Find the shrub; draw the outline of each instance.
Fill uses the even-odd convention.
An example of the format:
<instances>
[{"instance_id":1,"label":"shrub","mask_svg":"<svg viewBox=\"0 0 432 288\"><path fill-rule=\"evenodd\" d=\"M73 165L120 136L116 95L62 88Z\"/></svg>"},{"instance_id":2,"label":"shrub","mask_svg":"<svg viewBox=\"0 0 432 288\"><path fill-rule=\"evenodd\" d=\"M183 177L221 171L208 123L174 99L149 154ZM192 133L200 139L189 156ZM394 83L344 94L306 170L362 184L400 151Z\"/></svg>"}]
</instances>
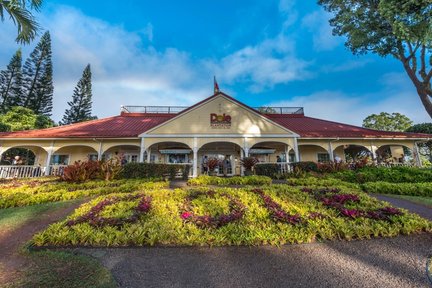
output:
<instances>
[{"instance_id":1,"label":"shrub","mask_svg":"<svg viewBox=\"0 0 432 288\"><path fill-rule=\"evenodd\" d=\"M123 167L122 167L120 159L116 158L112 158L108 160L106 160L98 161L100 169L99 172L101 179L108 181L112 180L118 177L122 171Z\"/></svg>"},{"instance_id":2,"label":"shrub","mask_svg":"<svg viewBox=\"0 0 432 288\"><path fill-rule=\"evenodd\" d=\"M240 162L243 167L248 171L251 171L254 166L258 163L258 159L254 157L245 157L241 159L240 158Z\"/></svg>"},{"instance_id":3,"label":"shrub","mask_svg":"<svg viewBox=\"0 0 432 288\"><path fill-rule=\"evenodd\" d=\"M209 171L214 171L216 167L218 167L220 163L220 161L218 159L214 158L210 158L207 163Z\"/></svg>"},{"instance_id":4,"label":"shrub","mask_svg":"<svg viewBox=\"0 0 432 288\"><path fill-rule=\"evenodd\" d=\"M259 164L259 163L254 167L255 173L256 175L269 176L267 177L275 178L276 176L279 172L279 168L278 164L273 163Z\"/></svg>"},{"instance_id":5,"label":"shrub","mask_svg":"<svg viewBox=\"0 0 432 288\"><path fill-rule=\"evenodd\" d=\"M318 168L317 163L310 161L306 161L302 162L298 162L292 163L292 166L294 170L300 170L306 172L317 172L318 170Z\"/></svg>"},{"instance_id":6,"label":"shrub","mask_svg":"<svg viewBox=\"0 0 432 288\"><path fill-rule=\"evenodd\" d=\"M349 169L348 164L340 162L330 162L326 163L317 163L317 171L321 173L332 173L340 171L344 171Z\"/></svg>"},{"instance_id":7,"label":"shrub","mask_svg":"<svg viewBox=\"0 0 432 288\"><path fill-rule=\"evenodd\" d=\"M327 187L340 186L349 188L354 189L360 189L360 186L358 184L346 182L338 179L325 179L313 177L306 177L304 178L288 178L287 180L287 184L294 186L306 186Z\"/></svg>"},{"instance_id":8,"label":"shrub","mask_svg":"<svg viewBox=\"0 0 432 288\"><path fill-rule=\"evenodd\" d=\"M145 163L129 163L123 166L123 170L122 177L127 179L134 178L163 178L174 179L178 173L179 173L185 181L188 177L191 165L179 165L167 164Z\"/></svg>"},{"instance_id":9,"label":"shrub","mask_svg":"<svg viewBox=\"0 0 432 288\"><path fill-rule=\"evenodd\" d=\"M352 170L338 172L330 175L329 176L340 179L344 181L362 183L369 182L382 181L396 183L407 183L428 182L432 182L432 170L413 167L394 167L390 168L384 167L365 167L355 171L350 171Z\"/></svg>"},{"instance_id":10,"label":"shrub","mask_svg":"<svg viewBox=\"0 0 432 288\"><path fill-rule=\"evenodd\" d=\"M365 191L370 193L387 194L407 195L414 196L421 196L432 197L432 183L428 182L424 183L392 183L380 181L375 182L370 182L362 184L362 187Z\"/></svg>"},{"instance_id":11,"label":"shrub","mask_svg":"<svg viewBox=\"0 0 432 288\"><path fill-rule=\"evenodd\" d=\"M63 181L76 183L83 182L93 179L96 179L99 175L100 169L100 165L98 161L76 161L75 163L64 168L63 175L59 176Z\"/></svg>"},{"instance_id":12,"label":"shrub","mask_svg":"<svg viewBox=\"0 0 432 288\"><path fill-rule=\"evenodd\" d=\"M192 186L201 185L271 185L272 179L268 177L264 176L237 176L226 178L219 177L213 176L201 175L201 176L189 180L187 185L194 185Z\"/></svg>"}]
</instances>

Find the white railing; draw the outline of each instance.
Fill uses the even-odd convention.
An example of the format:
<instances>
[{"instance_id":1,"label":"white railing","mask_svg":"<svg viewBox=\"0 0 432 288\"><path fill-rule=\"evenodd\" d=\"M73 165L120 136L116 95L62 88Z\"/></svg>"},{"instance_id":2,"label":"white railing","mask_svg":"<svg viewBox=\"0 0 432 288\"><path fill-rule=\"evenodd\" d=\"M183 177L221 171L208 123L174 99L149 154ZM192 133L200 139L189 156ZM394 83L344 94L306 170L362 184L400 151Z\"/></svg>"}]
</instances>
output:
<instances>
[{"instance_id":1,"label":"white railing","mask_svg":"<svg viewBox=\"0 0 432 288\"><path fill-rule=\"evenodd\" d=\"M0 178L25 178L40 177L45 175L46 167L37 166L25 165L8 165L6 166L0 166Z\"/></svg>"},{"instance_id":2,"label":"white railing","mask_svg":"<svg viewBox=\"0 0 432 288\"><path fill-rule=\"evenodd\" d=\"M65 168L69 165L50 165L49 168L48 175L51 176L59 176L63 175L64 168Z\"/></svg>"},{"instance_id":3,"label":"white railing","mask_svg":"<svg viewBox=\"0 0 432 288\"><path fill-rule=\"evenodd\" d=\"M293 168L292 163L280 162L260 162L255 165L273 164L278 166L278 169L279 173L283 174L292 172L293 170Z\"/></svg>"},{"instance_id":4,"label":"white railing","mask_svg":"<svg viewBox=\"0 0 432 288\"><path fill-rule=\"evenodd\" d=\"M68 165L50 165L48 169L48 174L46 167L29 165L4 165L0 167L0 179L3 178L9 179L12 178L32 178L44 176L58 176L63 174L64 169Z\"/></svg>"}]
</instances>

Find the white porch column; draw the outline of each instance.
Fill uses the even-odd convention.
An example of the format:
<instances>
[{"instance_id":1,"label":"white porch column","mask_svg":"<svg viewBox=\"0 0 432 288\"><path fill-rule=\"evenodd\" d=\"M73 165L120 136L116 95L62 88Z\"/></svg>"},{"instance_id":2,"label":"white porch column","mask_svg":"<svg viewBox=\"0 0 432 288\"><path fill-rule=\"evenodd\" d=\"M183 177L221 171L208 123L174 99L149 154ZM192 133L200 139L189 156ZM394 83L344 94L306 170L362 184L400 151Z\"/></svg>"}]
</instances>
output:
<instances>
[{"instance_id":1,"label":"white porch column","mask_svg":"<svg viewBox=\"0 0 432 288\"><path fill-rule=\"evenodd\" d=\"M147 163L150 163L151 159L151 149L147 149Z\"/></svg>"},{"instance_id":2,"label":"white porch column","mask_svg":"<svg viewBox=\"0 0 432 288\"><path fill-rule=\"evenodd\" d=\"M418 167L422 167L422 164L419 151L418 147L417 142L414 142L413 149L413 153L415 158L416 164Z\"/></svg>"},{"instance_id":3,"label":"white porch column","mask_svg":"<svg viewBox=\"0 0 432 288\"><path fill-rule=\"evenodd\" d=\"M143 136L141 139L140 147L139 162L142 163L144 162L144 155L146 150L145 149L145 139Z\"/></svg>"},{"instance_id":4,"label":"white porch column","mask_svg":"<svg viewBox=\"0 0 432 288\"><path fill-rule=\"evenodd\" d=\"M102 141L99 142L98 158L99 161L102 160L103 151L102 150Z\"/></svg>"},{"instance_id":5,"label":"white porch column","mask_svg":"<svg viewBox=\"0 0 432 288\"><path fill-rule=\"evenodd\" d=\"M249 148L247 142L247 137L244 137L243 140L244 140L243 143L243 148L244 156L242 157L249 157Z\"/></svg>"},{"instance_id":6,"label":"white porch column","mask_svg":"<svg viewBox=\"0 0 432 288\"><path fill-rule=\"evenodd\" d=\"M334 162L334 155L332 143L330 140L329 145L328 151L329 157L331 162Z\"/></svg>"},{"instance_id":7,"label":"white porch column","mask_svg":"<svg viewBox=\"0 0 432 288\"><path fill-rule=\"evenodd\" d=\"M50 162L52 155L54 145L54 141L52 141L50 147L47 152L48 152L47 155L46 163L45 167L46 165L45 175L48 176L49 176L50 172Z\"/></svg>"},{"instance_id":8,"label":"white porch column","mask_svg":"<svg viewBox=\"0 0 432 288\"><path fill-rule=\"evenodd\" d=\"M196 136L193 140L193 176L194 178L198 176L198 148L197 139Z\"/></svg>"},{"instance_id":9,"label":"white porch column","mask_svg":"<svg viewBox=\"0 0 432 288\"><path fill-rule=\"evenodd\" d=\"M240 168L241 176L244 176L244 169L243 164L242 166L240 161ZM245 157L245 153L244 149L241 149L240 154L241 152L241 158L244 158Z\"/></svg>"},{"instance_id":10,"label":"white porch column","mask_svg":"<svg viewBox=\"0 0 432 288\"><path fill-rule=\"evenodd\" d=\"M370 145L370 150L372 155L372 159L375 164L377 163L376 148L373 144L372 141Z\"/></svg>"},{"instance_id":11,"label":"white porch column","mask_svg":"<svg viewBox=\"0 0 432 288\"><path fill-rule=\"evenodd\" d=\"M286 147L285 154L286 160L285 158L286 162L286 163L290 163L290 161L289 157L290 159L289 154L290 147L288 144Z\"/></svg>"},{"instance_id":12,"label":"white porch column","mask_svg":"<svg viewBox=\"0 0 432 288\"><path fill-rule=\"evenodd\" d=\"M300 158L298 146L297 138L293 138L294 140L294 147L295 157L295 161L298 162L300 161Z\"/></svg>"}]
</instances>

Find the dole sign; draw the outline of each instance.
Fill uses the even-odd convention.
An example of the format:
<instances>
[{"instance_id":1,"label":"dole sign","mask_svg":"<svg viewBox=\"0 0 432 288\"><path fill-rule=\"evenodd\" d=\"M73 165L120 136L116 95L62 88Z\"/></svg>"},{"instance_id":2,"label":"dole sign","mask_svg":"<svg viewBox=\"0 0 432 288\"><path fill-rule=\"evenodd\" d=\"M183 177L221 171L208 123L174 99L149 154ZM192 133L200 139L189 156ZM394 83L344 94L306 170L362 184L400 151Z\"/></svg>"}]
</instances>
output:
<instances>
[{"instance_id":1,"label":"dole sign","mask_svg":"<svg viewBox=\"0 0 432 288\"><path fill-rule=\"evenodd\" d=\"M219 115L215 113L211 113L210 116L210 123L211 127L216 128L222 128L220 129L230 128L231 126L231 116L225 114Z\"/></svg>"}]
</instances>

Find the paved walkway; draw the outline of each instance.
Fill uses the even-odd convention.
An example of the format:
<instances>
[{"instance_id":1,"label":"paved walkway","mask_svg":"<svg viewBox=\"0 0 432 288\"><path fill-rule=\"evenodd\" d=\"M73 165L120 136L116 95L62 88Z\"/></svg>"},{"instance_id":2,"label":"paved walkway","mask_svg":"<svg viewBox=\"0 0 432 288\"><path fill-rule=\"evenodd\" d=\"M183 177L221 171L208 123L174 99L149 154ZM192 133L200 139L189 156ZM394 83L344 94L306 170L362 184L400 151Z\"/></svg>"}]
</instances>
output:
<instances>
[{"instance_id":1,"label":"paved walkway","mask_svg":"<svg viewBox=\"0 0 432 288\"><path fill-rule=\"evenodd\" d=\"M429 206L419 204L403 199L380 194L369 194L372 196L380 200L388 202L394 206L396 207L400 207L408 210L413 213L415 213L419 215L424 218L428 219L432 222L432 208L428 207Z\"/></svg>"},{"instance_id":2,"label":"paved walkway","mask_svg":"<svg viewBox=\"0 0 432 288\"><path fill-rule=\"evenodd\" d=\"M423 234L352 242L340 241L300 245L287 245L279 248L270 246L250 247L229 247L201 248L194 247L174 248L79 249L79 252L90 255L98 259L111 271L121 287L393 287L432 287L426 275L426 258L432 255L432 232Z\"/></svg>"}]
</instances>

